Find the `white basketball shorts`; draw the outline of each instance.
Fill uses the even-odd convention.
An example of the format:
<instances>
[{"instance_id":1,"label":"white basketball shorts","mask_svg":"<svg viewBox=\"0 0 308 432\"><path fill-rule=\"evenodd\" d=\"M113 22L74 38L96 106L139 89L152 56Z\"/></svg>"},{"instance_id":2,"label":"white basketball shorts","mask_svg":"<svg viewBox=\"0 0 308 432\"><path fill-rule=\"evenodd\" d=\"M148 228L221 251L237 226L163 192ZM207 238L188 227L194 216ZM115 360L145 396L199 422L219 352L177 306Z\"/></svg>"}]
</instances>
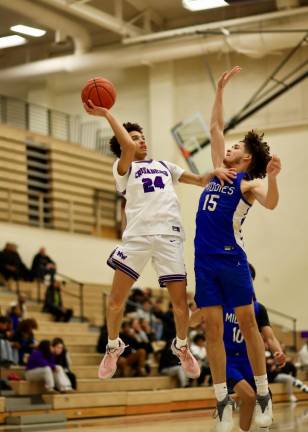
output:
<instances>
[{"instance_id":1,"label":"white basketball shorts","mask_svg":"<svg viewBox=\"0 0 308 432\"><path fill-rule=\"evenodd\" d=\"M158 280L161 287L165 287L168 282L181 281L187 278L184 260L183 241L179 237L164 235L151 235L147 236L143 236L127 238L122 245L117 247L111 254L106 263L113 268L121 270L135 280L137 280L148 261L151 259L158 276Z\"/></svg>"}]
</instances>

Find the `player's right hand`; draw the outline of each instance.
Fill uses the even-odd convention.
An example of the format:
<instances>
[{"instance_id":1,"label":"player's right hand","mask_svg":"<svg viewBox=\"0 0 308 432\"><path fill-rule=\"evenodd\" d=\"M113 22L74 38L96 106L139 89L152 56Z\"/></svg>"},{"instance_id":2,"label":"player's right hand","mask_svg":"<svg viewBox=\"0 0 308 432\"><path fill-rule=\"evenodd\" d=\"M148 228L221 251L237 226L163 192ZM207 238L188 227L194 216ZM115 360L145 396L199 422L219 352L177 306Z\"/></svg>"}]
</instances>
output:
<instances>
[{"instance_id":1,"label":"player's right hand","mask_svg":"<svg viewBox=\"0 0 308 432\"><path fill-rule=\"evenodd\" d=\"M224 185L225 180L226 182L232 184L237 175L237 171L233 168L229 168L219 167L221 168L216 168L213 173L215 177L216 176L220 180L221 186L225 186Z\"/></svg>"},{"instance_id":2,"label":"player's right hand","mask_svg":"<svg viewBox=\"0 0 308 432\"><path fill-rule=\"evenodd\" d=\"M89 98L88 103L84 103L83 105L86 112L91 115L98 116L107 117L105 116L109 113L108 109L98 106L94 105L94 104Z\"/></svg>"},{"instance_id":3,"label":"player's right hand","mask_svg":"<svg viewBox=\"0 0 308 432\"><path fill-rule=\"evenodd\" d=\"M226 85L231 78L242 70L240 66L235 66L235 67L228 71L225 71L219 79L217 83L217 89L222 90Z\"/></svg>"}]
</instances>

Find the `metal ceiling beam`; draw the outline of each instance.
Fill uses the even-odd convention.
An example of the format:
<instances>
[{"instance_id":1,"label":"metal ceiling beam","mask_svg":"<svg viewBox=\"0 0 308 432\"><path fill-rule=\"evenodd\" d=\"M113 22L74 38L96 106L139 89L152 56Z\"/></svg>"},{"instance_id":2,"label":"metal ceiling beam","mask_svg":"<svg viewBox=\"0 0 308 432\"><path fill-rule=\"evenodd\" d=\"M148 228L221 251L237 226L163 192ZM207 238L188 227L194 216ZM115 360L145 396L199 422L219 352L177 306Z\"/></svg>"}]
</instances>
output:
<instances>
[{"instance_id":1,"label":"metal ceiling beam","mask_svg":"<svg viewBox=\"0 0 308 432\"><path fill-rule=\"evenodd\" d=\"M40 0L42 3L51 5L81 18L97 25L110 31L121 35L122 36L134 37L142 34L142 30L138 27L124 21L116 17L94 7L90 5L81 3L69 3L65 0Z\"/></svg>"},{"instance_id":2,"label":"metal ceiling beam","mask_svg":"<svg viewBox=\"0 0 308 432\"><path fill-rule=\"evenodd\" d=\"M288 10L284 10L245 17L231 19L222 21L218 21L204 24L186 27L153 33L152 34L126 38L123 41L124 44L135 44L149 42L160 41L166 39L170 39L183 36L192 36L199 33L214 30L228 29L231 27L236 27L236 28L245 26L246 28L252 24L262 23L262 25L267 21L295 17L293 16L303 15L308 12L308 6L306 6Z\"/></svg>"}]
</instances>

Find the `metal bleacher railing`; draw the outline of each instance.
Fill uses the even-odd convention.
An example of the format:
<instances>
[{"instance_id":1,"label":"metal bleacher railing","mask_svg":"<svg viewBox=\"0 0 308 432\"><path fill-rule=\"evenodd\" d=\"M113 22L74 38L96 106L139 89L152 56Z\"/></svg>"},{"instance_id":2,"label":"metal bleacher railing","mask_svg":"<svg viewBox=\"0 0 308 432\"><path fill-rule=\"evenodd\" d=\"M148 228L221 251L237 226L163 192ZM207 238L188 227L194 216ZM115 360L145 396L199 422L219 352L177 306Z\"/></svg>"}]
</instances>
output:
<instances>
[{"instance_id":1,"label":"metal bleacher railing","mask_svg":"<svg viewBox=\"0 0 308 432\"><path fill-rule=\"evenodd\" d=\"M110 156L109 141L111 133L110 129L101 127L101 122L95 121L85 121L82 116L72 115L54 110L18 99L6 96L0 96L0 122L11 126L28 130L32 132L79 144L84 147L89 149L98 151Z\"/></svg>"},{"instance_id":2,"label":"metal bleacher railing","mask_svg":"<svg viewBox=\"0 0 308 432\"><path fill-rule=\"evenodd\" d=\"M88 157L91 152L83 151L79 153L63 142L63 148L58 144L57 150L47 144L26 136L20 139L22 146L16 141L9 141L10 145L3 140L2 155L7 166L6 170L2 174L3 179L7 175L9 180L0 185L0 221L68 231L101 236L107 235L119 235L120 200L112 185L111 163L112 159L101 155L97 158L97 152L109 156L110 129L101 129L101 123L95 121L85 122L82 116L75 116L53 110L17 99L0 95L0 123L20 129L79 145L93 151L92 156ZM105 172L96 159L106 161ZM13 171L17 173L13 179ZM79 184L82 190L78 191Z\"/></svg>"},{"instance_id":3,"label":"metal bleacher railing","mask_svg":"<svg viewBox=\"0 0 308 432\"><path fill-rule=\"evenodd\" d=\"M281 323L279 324L281 325L285 328L292 333L292 344L291 348L296 352L298 343L297 342L298 338L297 337L297 318L294 317L271 308L267 308L268 311L270 315L270 317L273 317L276 323L278 318L282 319Z\"/></svg>"}]
</instances>

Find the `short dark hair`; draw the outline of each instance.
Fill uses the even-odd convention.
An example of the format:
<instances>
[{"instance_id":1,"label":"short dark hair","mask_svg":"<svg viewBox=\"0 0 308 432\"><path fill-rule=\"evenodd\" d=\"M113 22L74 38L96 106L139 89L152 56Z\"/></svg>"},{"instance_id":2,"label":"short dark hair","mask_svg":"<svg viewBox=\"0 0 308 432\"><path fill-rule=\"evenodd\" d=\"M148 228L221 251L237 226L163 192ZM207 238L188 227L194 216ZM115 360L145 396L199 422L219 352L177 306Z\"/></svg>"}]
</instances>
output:
<instances>
[{"instance_id":1,"label":"short dark hair","mask_svg":"<svg viewBox=\"0 0 308 432\"><path fill-rule=\"evenodd\" d=\"M121 148L119 143L116 137L114 135L110 140L109 145L110 143L110 149L113 154L117 157L119 158L121 155ZM127 131L128 132L136 131L141 133L143 132L143 128L137 123L125 122L127 123L123 123L123 126Z\"/></svg>"},{"instance_id":2,"label":"short dark hair","mask_svg":"<svg viewBox=\"0 0 308 432\"><path fill-rule=\"evenodd\" d=\"M256 131L252 130L247 133L242 141L244 143L245 149L248 153L252 155L252 160L247 172L252 179L257 178L264 178L266 175L266 169L267 165L271 158L270 153L270 149L267 142L263 141L264 133L259 133Z\"/></svg>"}]
</instances>

